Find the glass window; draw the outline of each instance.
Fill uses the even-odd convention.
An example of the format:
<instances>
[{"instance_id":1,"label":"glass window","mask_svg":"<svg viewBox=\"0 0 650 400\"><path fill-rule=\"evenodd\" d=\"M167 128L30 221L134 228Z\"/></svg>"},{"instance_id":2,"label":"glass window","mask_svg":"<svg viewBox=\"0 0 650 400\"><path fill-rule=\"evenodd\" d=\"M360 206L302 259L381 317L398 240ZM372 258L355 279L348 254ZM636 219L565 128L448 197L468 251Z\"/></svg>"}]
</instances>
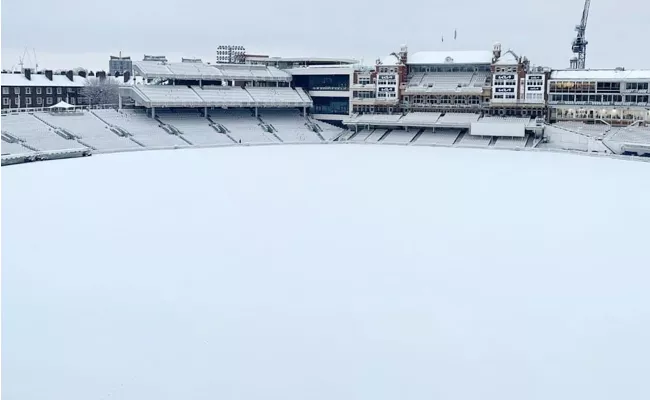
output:
<instances>
[{"instance_id":1,"label":"glass window","mask_svg":"<svg viewBox=\"0 0 650 400\"><path fill-rule=\"evenodd\" d=\"M62 88L58 87L57 90L57 94L62 94Z\"/></svg>"},{"instance_id":2,"label":"glass window","mask_svg":"<svg viewBox=\"0 0 650 400\"><path fill-rule=\"evenodd\" d=\"M25 94L31 94L31 89L30 87L26 87L25 90Z\"/></svg>"},{"instance_id":3,"label":"glass window","mask_svg":"<svg viewBox=\"0 0 650 400\"><path fill-rule=\"evenodd\" d=\"M28 96L25 100L25 102L26 106L30 106L32 103L32 99L29 97Z\"/></svg>"},{"instance_id":4,"label":"glass window","mask_svg":"<svg viewBox=\"0 0 650 400\"><path fill-rule=\"evenodd\" d=\"M18 87L14 87L14 94L20 94L20 88Z\"/></svg>"},{"instance_id":5,"label":"glass window","mask_svg":"<svg viewBox=\"0 0 650 400\"><path fill-rule=\"evenodd\" d=\"M46 100L47 105L51 105L53 104L53 100L52 97L47 97L47 102ZM51 91L51 88L47 88L50 89Z\"/></svg>"},{"instance_id":6,"label":"glass window","mask_svg":"<svg viewBox=\"0 0 650 400\"><path fill-rule=\"evenodd\" d=\"M51 87L47 87L46 90L46 94L51 95L52 93L52 89Z\"/></svg>"},{"instance_id":7,"label":"glass window","mask_svg":"<svg viewBox=\"0 0 650 400\"><path fill-rule=\"evenodd\" d=\"M40 94L38 95L42 94L42 88L38 87L37 89L36 87L36 94Z\"/></svg>"},{"instance_id":8,"label":"glass window","mask_svg":"<svg viewBox=\"0 0 650 400\"><path fill-rule=\"evenodd\" d=\"M9 87L3 87L2 89L2 93L8 95L9 93Z\"/></svg>"},{"instance_id":9,"label":"glass window","mask_svg":"<svg viewBox=\"0 0 650 400\"><path fill-rule=\"evenodd\" d=\"M8 98L3 98L3 105L10 105L10 99Z\"/></svg>"},{"instance_id":10,"label":"glass window","mask_svg":"<svg viewBox=\"0 0 650 400\"><path fill-rule=\"evenodd\" d=\"M41 97L39 97L35 100L37 100L37 105L42 105L43 103L43 98Z\"/></svg>"}]
</instances>

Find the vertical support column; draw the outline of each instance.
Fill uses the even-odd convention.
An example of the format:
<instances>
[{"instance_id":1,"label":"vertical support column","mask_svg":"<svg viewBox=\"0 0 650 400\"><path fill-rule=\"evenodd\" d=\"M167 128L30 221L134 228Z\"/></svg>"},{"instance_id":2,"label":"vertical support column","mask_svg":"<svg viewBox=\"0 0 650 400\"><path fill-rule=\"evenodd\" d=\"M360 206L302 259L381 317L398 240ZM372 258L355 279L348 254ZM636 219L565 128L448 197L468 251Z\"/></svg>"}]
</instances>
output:
<instances>
[{"instance_id":1,"label":"vertical support column","mask_svg":"<svg viewBox=\"0 0 650 400\"><path fill-rule=\"evenodd\" d=\"M306 107L303 107L303 117L307 118L306 117L307 115L306 111Z\"/></svg>"},{"instance_id":2,"label":"vertical support column","mask_svg":"<svg viewBox=\"0 0 650 400\"><path fill-rule=\"evenodd\" d=\"M206 119L209 117L208 114L208 108L206 105L204 108L204 115Z\"/></svg>"},{"instance_id":3,"label":"vertical support column","mask_svg":"<svg viewBox=\"0 0 650 400\"><path fill-rule=\"evenodd\" d=\"M258 115L258 107L255 107L255 116L257 119Z\"/></svg>"},{"instance_id":4,"label":"vertical support column","mask_svg":"<svg viewBox=\"0 0 650 400\"><path fill-rule=\"evenodd\" d=\"M155 119L155 107L152 107L151 109L152 119Z\"/></svg>"},{"instance_id":5,"label":"vertical support column","mask_svg":"<svg viewBox=\"0 0 650 400\"><path fill-rule=\"evenodd\" d=\"M199 79L199 85L202 89L202 79Z\"/></svg>"},{"instance_id":6,"label":"vertical support column","mask_svg":"<svg viewBox=\"0 0 650 400\"><path fill-rule=\"evenodd\" d=\"M118 92L118 110L122 110L122 97L121 93Z\"/></svg>"}]
</instances>

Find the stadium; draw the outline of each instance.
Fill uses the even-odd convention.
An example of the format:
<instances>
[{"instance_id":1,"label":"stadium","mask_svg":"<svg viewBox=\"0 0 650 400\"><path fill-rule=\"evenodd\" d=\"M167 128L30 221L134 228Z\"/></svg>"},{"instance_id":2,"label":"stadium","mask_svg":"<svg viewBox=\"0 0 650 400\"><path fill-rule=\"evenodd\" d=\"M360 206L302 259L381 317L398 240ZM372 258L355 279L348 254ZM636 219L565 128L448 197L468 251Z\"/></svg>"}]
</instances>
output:
<instances>
[{"instance_id":1,"label":"stadium","mask_svg":"<svg viewBox=\"0 0 650 400\"><path fill-rule=\"evenodd\" d=\"M242 46L218 46L216 63L149 55L139 62L122 55L110 59L133 70L92 80L81 71L20 71L2 75L2 227L3 397L22 400L61 399L383 399L650 399L647 382L650 320L645 228L650 222L650 137L649 70L553 69L534 65L522 55L497 43L487 50L410 51L406 44L367 67L349 58L248 56ZM116 103L91 103L83 90L92 84L116 84Z\"/></svg>"}]
</instances>

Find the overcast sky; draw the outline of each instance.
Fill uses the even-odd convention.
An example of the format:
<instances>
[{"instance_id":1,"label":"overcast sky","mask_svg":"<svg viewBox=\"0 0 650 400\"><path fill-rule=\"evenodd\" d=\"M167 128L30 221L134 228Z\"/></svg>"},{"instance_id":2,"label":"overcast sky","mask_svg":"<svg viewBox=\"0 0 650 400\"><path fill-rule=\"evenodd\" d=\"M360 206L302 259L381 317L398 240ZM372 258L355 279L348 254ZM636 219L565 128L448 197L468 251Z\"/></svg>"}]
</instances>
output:
<instances>
[{"instance_id":1,"label":"overcast sky","mask_svg":"<svg viewBox=\"0 0 650 400\"><path fill-rule=\"evenodd\" d=\"M584 0L549 0L545 2L525 2L513 0L468 1L403 0L397 4L365 0L330 0L322 3L293 0L257 1L161 0L105 3L104 7L91 2L65 4L48 0L2 0L2 68L15 66L25 48L34 49L40 66L55 69L82 66L92 69L108 69L108 56L120 52L140 60L144 52L165 54L173 61L183 57L201 56L207 61L214 61L217 44L242 44L251 52L282 56L334 56L359 58L368 63L399 48L402 43L409 44L409 51L452 49L475 50L490 49L496 40L530 59L532 63L559 68L567 66L575 27L580 19ZM650 68L650 54L647 50L647 39L650 35L650 3L646 0L593 0L587 32L589 43L587 65L593 68L624 66L628 68ZM458 40L452 41L454 29L458 29ZM34 62L26 59L27 66Z\"/></svg>"}]
</instances>

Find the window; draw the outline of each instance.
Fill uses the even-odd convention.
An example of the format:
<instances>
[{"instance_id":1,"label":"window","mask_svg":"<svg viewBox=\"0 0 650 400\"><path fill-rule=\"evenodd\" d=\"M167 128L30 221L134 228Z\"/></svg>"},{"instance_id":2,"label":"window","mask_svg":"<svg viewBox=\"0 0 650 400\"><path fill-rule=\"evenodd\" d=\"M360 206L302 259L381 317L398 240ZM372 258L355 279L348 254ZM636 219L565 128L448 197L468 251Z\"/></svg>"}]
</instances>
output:
<instances>
[{"instance_id":1,"label":"window","mask_svg":"<svg viewBox=\"0 0 650 400\"><path fill-rule=\"evenodd\" d=\"M20 88L18 87L14 87L14 94L20 94Z\"/></svg>"},{"instance_id":2,"label":"window","mask_svg":"<svg viewBox=\"0 0 650 400\"><path fill-rule=\"evenodd\" d=\"M57 94L62 94L62 88L58 87L57 90Z\"/></svg>"},{"instance_id":3,"label":"window","mask_svg":"<svg viewBox=\"0 0 650 400\"><path fill-rule=\"evenodd\" d=\"M18 97L15 97L15 104L18 106L20 106L20 97L16 96Z\"/></svg>"},{"instance_id":4,"label":"window","mask_svg":"<svg viewBox=\"0 0 650 400\"><path fill-rule=\"evenodd\" d=\"M71 104L74 105L76 105L76 98L72 97L74 98L69 99L71 100Z\"/></svg>"},{"instance_id":5,"label":"window","mask_svg":"<svg viewBox=\"0 0 650 400\"><path fill-rule=\"evenodd\" d=\"M47 105L51 105L53 104L53 100L52 97L47 97ZM52 88L47 88L50 89Z\"/></svg>"},{"instance_id":6,"label":"window","mask_svg":"<svg viewBox=\"0 0 650 400\"><path fill-rule=\"evenodd\" d=\"M52 89L51 87L47 87L46 90L46 94L51 95L52 93Z\"/></svg>"},{"instance_id":7,"label":"window","mask_svg":"<svg viewBox=\"0 0 650 400\"><path fill-rule=\"evenodd\" d=\"M9 93L9 87L3 87L2 90L2 94L8 95Z\"/></svg>"},{"instance_id":8,"label":"window","mask_svg":"<svg viewBox=\"0 0 650 400\"><path fill-rule=\"evenodd\" d=\"M26 87L25 90L25 94L30 95L31 93L31 89L30 87Z\"/></svg>"},{"instance_id":9,"label":"window","mask_svg":"<svg viewBox=\"0 0 650 400\"><path fill-rule=\"evenodd\" d=\"M43 103L43 98L41 97L39 97L35 100L37 100L37 105L42 105Z\"/></svg>"},{"instance_id":10,"label":"window","mask_svg":"<svg viewBox=\"0 0 650 400\"><path fill-rule=\"evenodd\" d=\"M10 99L8 98L3 98L3 105L7 105L6 106L10 105Z\"/></svg>"},{"instance_id":11,"label":"window","mask_svg":"<svg viewBox=\"0 0 650 400\"><path fill-rule=\"evenodd\" d=\"M62 97L57 97L57 103L58 103L62 101Z\"/></svg>"},{"instance_id":12,"label":"window","mask_svg":"<svg viewBox=\"0 0 650 400\"><path fill-rule=\"evenodd\" d=\"M29 97L28 96L25 100L25 104L26 106L30 106L32 103L32 99Z\"/></svg>"},{"instance_id":13,"label":"window","mask_svg":"<svg viewBox=\"0 0 650 400\"><path fill-rule=\"evenodd\" d=\"M38 94L38 95L42 94L42 88L38 87L37 89L36 87L36 94Z\"/></svg>"}]
</instances>

